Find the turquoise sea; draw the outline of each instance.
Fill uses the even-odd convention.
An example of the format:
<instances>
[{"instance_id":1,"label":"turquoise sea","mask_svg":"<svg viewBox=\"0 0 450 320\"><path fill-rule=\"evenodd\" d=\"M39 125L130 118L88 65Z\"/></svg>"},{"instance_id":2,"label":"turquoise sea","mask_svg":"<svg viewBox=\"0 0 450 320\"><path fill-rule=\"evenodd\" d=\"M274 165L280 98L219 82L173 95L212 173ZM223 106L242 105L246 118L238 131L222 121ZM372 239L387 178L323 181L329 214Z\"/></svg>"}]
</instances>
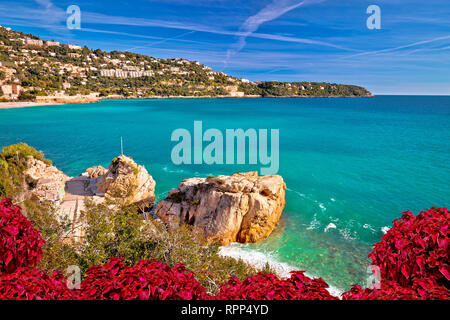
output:
<instances>
[{"instance_id":1,"label":"turquoise sea","mask_svg":"<svg viewBox=\"0 0 450 320\"><path fill-rule=\"evenodd\" d=\"M192 100L188 99L106 101L99 103L0 110L0 147L19 142L25 142L44 152L58 168L73 176L80 175L86 168L97 165L107 166L120 152L120 136L124 137L124 153L144 165L157 182L157 194L161 198L184 178L258 170L260 165L174 165L171 161L171 150L176 143L170 140L172 131L178 128L185 128L193 132L193 121L203 120L203 131L209 128L226 129L280 129L280 171L287 185L285 210L279 226L268 239L256 244L233 246L237 250L264 253L274 259L324 279L342 290L357 282L365 283L367 266L371 263L367 257L372 245L382 236L382 228L387 227L406 210L416 211L433 206L448 206L450 198L450 97L400 96L381 96L373 98L203 99Z\"/></svg>"}]
</instances>

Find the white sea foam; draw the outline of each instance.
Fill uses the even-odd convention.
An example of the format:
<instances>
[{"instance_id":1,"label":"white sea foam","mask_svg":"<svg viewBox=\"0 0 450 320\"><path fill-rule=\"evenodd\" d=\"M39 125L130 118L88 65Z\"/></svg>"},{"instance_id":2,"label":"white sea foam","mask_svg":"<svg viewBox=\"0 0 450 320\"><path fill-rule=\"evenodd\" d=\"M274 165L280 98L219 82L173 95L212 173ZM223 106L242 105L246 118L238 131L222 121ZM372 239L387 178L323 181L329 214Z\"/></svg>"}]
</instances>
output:
<instances>
[{"instance_id":1,"label":"white sea foam","mask_svg":"<svg viewBox=\"0 0 450 320\"><path fill-rule=\"evenodd\" d=\"M335 229L337 228L335 224L333 223L329 223L326 227L325 229L324 227L324 232L326 232L330 229Z\"/></svg>"},{"instance_id":2,"label":"white sea foam","mask_svg":"<svg viewBox=\"0 0 450 320\"><path fill-rule=\"evenodd\" d=\"M369 224L364 224L363 227L364 229L368 229L372 231L372 232L376 232L376 230Z\"/></svg>"},{"instance_id":3,"label":"white sea foam","mask_svg":"<svg viewBox=\"0 0 450 320\"><path fill-rule=\"evenodd\" d=\"M390 229L390 227L386 226L385 226L381 228L381 231L384 233L382 234L386 234Z\"/></svg>"},{"instance_id":4,"label":"white sea foam","mask_svg":"<svg viewBox=\"0 0 450 320\"><path fill-rule=\"evenodd\" d=\"M308 230L318 229L319 228L321 224L320 221L317 220L317 214L314 214L313 218L310 223L311 224L307 227L307 231Z\"/></svg>"},{"instance_id":5,"label":"white sea foam","mask_svg":"<svg viewBox=\"0 0 450 320\"><path fill-rule=\"evenodd\" d=\"M164 171L170 173L181 173L186 172L182 169L176 169L174 170L170 169L166 166L165 166L161 169Z\"/></svg>"},{"instance_id":6,"label":"white sea foam","mask_svg":"<svg viewBox=\"0 0 450 320\"><path fill-rule=\"evenodd\" d=\"M283 262L278 261L277 258L270 254L261 252L254 250L243 249L243 245L235 243L232 243L224 247L220 247L219 254L223 256L231 257L235 259L239 259L258 269L263 269L267 264L282 278L289 278L291 271L299 270L299 268L295 267ZM335 287L330 285L331 286L327 289L331 295L338 297L344 292ZM316 277L305 272L305 276L306 275L311 278L318 278Z\"/></svg>"},{"instance_id":7,"label":"white sea foam","mask_svg":"<svg viewBox=\"0 0 450 320\"><path fill-rule=\"evenodd\" d=\"M356 239L355 235L352 235L352 233L350 229L346 228L342 229L340 229L339 232L345 239L350 240L354 240Z\"/></svg>"}]
</instances>

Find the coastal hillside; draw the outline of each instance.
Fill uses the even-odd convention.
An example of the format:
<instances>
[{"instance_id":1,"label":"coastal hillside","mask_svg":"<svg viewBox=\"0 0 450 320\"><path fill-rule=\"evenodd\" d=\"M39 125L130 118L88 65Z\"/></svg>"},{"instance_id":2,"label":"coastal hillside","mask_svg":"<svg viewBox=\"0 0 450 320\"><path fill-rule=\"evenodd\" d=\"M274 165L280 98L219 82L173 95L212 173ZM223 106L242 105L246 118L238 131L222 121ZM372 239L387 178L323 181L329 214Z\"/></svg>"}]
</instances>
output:
<instances>
[{"instance_id":1,"label":"coastal hillside","mask_svg":"<svg viewBox=\"0 0 450 320\"><path fill-rule=\"evenodd\" d=\"M103 98L189 97L330 97L343 96L348 97L371 96L371 92L360 86L310 82L295 82L291 83L274 81L254 82L215 71L211 68L198 62L185 59L162 59L129 52L112 51L106 52L99 49L92 49L74 44L65 44L51 40L47 40L0 26L0 97L1 101L84 102L94 101Z\"/></svg>"}]
</instances>

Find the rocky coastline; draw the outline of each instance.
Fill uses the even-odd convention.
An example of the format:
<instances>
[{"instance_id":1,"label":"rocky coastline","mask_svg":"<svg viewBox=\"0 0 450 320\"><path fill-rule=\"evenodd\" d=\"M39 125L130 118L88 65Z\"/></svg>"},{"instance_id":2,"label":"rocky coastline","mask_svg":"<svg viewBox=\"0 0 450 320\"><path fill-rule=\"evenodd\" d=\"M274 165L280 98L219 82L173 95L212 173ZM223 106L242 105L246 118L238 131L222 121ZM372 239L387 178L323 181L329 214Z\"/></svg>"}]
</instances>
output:
<instances>
[{"instance_id":1,"label":"rocky coastline","mask_svg":"<svg viewBox=\"0 0 450 320\"><path fill-rule=\"evenodd\" d=\"M210 243L226 245L232 242L246 243L259 241L269 236L278 223L285 205L285 193L286 185L280 175L258 176L257 172L236 173L231 176L222 175L215 177L185 179L175 188L168 193L166 198L155 205L155 181L143 165L139 165L130 157L120 155L112 160L111 164L106 168L99 166L89 168L78 177L69 177L52 165L28 156L26 164L27 168L24 172L27 188L24 198L37 197L40 202L48 203L55 207L60 217L68 218L77 227L71 236L74 240L83 236L83 212L85 208L84 199L90 199L99 204L112 199L127 205L136 205L143 212L148 212L171 228L175 228L185 224L191 225L200 237Z\"/></svg>"}]
</instances>

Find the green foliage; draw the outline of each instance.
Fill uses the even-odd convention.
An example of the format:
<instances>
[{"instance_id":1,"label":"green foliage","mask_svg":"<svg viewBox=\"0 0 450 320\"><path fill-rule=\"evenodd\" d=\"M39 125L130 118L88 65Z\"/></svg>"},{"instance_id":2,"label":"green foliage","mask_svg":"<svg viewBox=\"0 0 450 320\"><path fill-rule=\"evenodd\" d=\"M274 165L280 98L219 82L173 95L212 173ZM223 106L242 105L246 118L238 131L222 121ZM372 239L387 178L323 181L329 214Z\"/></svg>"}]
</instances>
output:
<instances>
[{"instance_id":1,"label":"green foliage","mask_svg":"<svg viewBox=\"0 0 450 320\"><path fill-rule=\"evenodd\" d=\"M78 265L80 258L72 244L69 234L73 227L67 218L58 216L53 208L39 203L38 199L30 199L24 201L22 205L29 220L33 223L34 227L40 231L45 243L42 248L43 250L43 255L39 263L38 267L51 273L58 270L65 271L70 265Z\"/></svg>"},{"instance_id":2,"label":"green foliage","mask_svg":"<svg viewBox=\"0 0 450 320\"><path fill-rule=\"evenodd\" d=\"M12 166L7 163L6 160L2 159L2 157L0 154L0 198L10 197L13 198L20 189L21 183L23 181L22 176L22 172L16 166Z\"/></svg>"},{"instance_id":3,"label":"green foliage","mask_svg":"<svg viewBox=\"0 0 450 320\"><path fill-rule=\"evenodd\" d=\"M0 167L6 169L10 168L9 167L8 162L5 160L0 158Z\"/></svg>"},{"instance_id":4,"label":"green foliage","mask_svg":"<svg viewBox=\"0 0 450 320\"><path fill-rule=\"evenodd\" d=\"M1 154L7 162L14 161L17 163L21 162L21 160L26 160L27 156L31 156L38 160L42 161L49 165L52 164L51 160L45 159L45 155L41 152L30 146L22 142L17 144L11 145L3 148Z\"/></svg>"},{"instance_id":5,"label":"green foliage","mask_svg":"<svg viewBox=\"0 0 450 320\"><path fill-rule=\"evenodd\" d=\"M90 266L107 263L110 257L122 257L126 263L130 265L135 264L142 259L149 258L149 254L151 247L150 239L148 236L146 223L135 207L127 207L117 202L107 202L96 205L93 201L88 199L85 203L86 207L85 216L86 221L85 238L81 243L79 250L81 254L81 266L83 270L87 270Z\"/></svg>"},{"instance_id":6,"label":"green foliage","mask_svg":"<svg viewBox=\"0 0 450 320\"><path fill-rule=\"evenodd\" d=\"M217 292L220 284L231 276L235 276L242 279L248 275L256 273L255 269L240 261L219 255L219 247L215 245L207 245L195 231L189 226L184 225L174 230L166 228L163 223L150 217L146 219L135 207L126 207L117 202L108 202L100 204L95 204L87 199L85 215L87 223L85 231L86 236L77 248L81 268L84 272L91 266L108 262L110 257L122 257L127 265L134 265L139 261L145 259L157 259L165 262L172 266L179 263L184 264L197 275L197 280L211 292Z\"/></svg>"},{"instance_id":7,"label":"green foliage","mask_svg":"<svg viewBox=\"0 0 450 320\"><path fill-rule=\"evenodd\" d=\"M53 163L49 160L44 158L44 154L31 147L24 143L18 143L20 144L11 145L3 148L0 154L0 197L10 197L14 199L24 189L25 183L23 173L26 167L26 160L27 156L32 156L50 165Z\"/></svg>"},{"instance_id":8,"label":"green foliage","mask_svg":"<svg viewBox=\"0 0 450 320\"><path fill-rule=\"evenodd\" d=\"M33 94L23 91L24 92L21 92L18 98L19 101L34 101L36 100L36 96Z\"/></svg>"},{"instance_id":9,"label":"green foliage","mask_svg":"<svg viewBox=\"0 0 450 320\"><path fill-rule=\"evenodd\" d=\"M248 95L258 95L266 97L334 97L345 96L349 97L354 96L370 96L370 92L365 89L366 88L350 85L309 82L291 82L266 81L256 84L249 84L241 83L238 89Z\"/></svg>"},{"instance_id":10,"label":"green foliage","mask_svg":"<svg viewBox=\"0 0 450 320\"><path fill-rule=\"evenodd\" d=\"M242 280L247 276L257 273L257 270L249 266L241 260L236 260L232 258L219 256L219 245L207 245L192 227L185 224L175 229L170 229L165 232L160 232L159 236L153 239L155 245L152 257L165 262L172 266L178 263L183 263L188 269L193 271L196 275L197 280L211 293L218 292L220 284L234 276Z\"/></svg>"}]
</instances>

